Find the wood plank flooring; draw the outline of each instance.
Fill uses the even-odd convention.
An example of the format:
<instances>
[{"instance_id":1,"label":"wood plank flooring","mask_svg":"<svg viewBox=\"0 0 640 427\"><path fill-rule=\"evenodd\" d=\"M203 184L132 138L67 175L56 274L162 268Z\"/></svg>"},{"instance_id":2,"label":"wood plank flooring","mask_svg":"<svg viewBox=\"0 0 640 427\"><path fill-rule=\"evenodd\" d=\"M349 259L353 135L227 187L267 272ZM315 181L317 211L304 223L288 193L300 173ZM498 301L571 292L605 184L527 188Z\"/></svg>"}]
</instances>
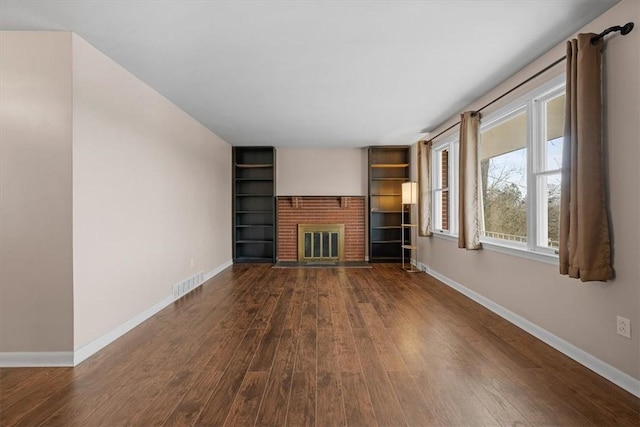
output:
<instances>
[{"instance_id":1,"label":"wood plank flooring","mask_svg":"<svg viewBox=\"0 0 640 427\"><path fill-rule=\"evenodd\" d=\"M0 369L0 426L149 426L153 425L244 426L343 426L450 426L475 425L542 426L640 425L640 400L425 274L406 274L395 264L376 264L370 269L275 269L268 265L238 265L231 267L75 368Z\"/></svg>"}]
</instances>

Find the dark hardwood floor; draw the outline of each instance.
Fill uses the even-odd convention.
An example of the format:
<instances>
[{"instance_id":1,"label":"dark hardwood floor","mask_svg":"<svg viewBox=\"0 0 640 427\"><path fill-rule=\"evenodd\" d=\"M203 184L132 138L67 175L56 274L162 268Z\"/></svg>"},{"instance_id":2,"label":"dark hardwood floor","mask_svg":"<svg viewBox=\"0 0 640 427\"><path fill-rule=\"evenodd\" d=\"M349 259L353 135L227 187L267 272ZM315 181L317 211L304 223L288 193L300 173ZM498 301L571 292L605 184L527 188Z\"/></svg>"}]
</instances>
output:
<instances>
[{"instance_id":1,"label":"dark hardwood floor","mask_svg":"<svg viewBox=\"0 0 640 427\"><path fill-rule=\"evenodd\" d=\"M200 425L204 426L281 425L355 426L520 425L601 426L640 425L640 400L425 274L406 274L396 265L375 264L372 269L275 269L268 265L234 265L75 368L0 369L0 425L105 426Z\"/></svg>"}]
</instances>

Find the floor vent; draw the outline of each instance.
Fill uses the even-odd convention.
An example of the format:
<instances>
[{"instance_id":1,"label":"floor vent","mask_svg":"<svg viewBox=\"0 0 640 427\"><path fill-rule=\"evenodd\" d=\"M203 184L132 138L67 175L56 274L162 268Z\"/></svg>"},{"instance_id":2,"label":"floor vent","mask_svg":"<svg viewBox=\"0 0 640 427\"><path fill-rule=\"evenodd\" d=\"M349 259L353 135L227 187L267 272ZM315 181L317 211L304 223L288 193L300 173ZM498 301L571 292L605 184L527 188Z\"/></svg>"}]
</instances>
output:
<instances>
[{"instance_id":1,"label":"floor vent","mask_svg":"<svg viewBox=\"0 0 640 427\"><path fill-rule=\"evenodd\" d=\"M173 295L174 299L178 299L203 283L204 279L204 272L200 272L186 279L179 283L173 285Z\"/></svg>"}]
</instances>

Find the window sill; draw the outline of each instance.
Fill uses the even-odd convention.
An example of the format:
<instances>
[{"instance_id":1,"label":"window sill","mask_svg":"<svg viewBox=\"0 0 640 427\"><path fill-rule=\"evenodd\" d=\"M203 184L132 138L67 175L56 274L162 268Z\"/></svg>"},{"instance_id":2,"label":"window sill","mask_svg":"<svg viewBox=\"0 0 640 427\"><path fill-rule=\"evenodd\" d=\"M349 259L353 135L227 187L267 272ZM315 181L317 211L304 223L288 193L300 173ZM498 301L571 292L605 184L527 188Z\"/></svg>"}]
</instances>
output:
<instances>
[{"instance_id":1,"label":"window sill","mask_svg":"<svg viewBox=\"0 0 640 427\"><path fill-rule=\"evenodd\" d=\"M530 260L541 262L552 265L558 265L558 255L531 251L525 248L509 246L493 242L481 241L482 247L489 250Z\"/></svg>"},{"instance_id":2,"label":"window sill","mask_svg":"<svg viewBox=\"0 0 640 427\"><path fill-rule=\"evenodd\" d=\"M433 236L446 240L455 241L457 242L458 238L458 236L457 235L453 235L449 233L446 233L438 231L433 231Z\"/></svg>"},{"instance_id":3,"label":"window sill","mask_svg":"<svg viewBox=\"0 0 640 427\"><path fill-rule=\"evenodd\" d=\"M539 252L534 252L524 248L505 245L494 242L490 242L481 240L483 250L491 251L535 261L558 266L558 255ZM433 236L440 239L457 242L458 236L437 231L433 231Z\"/></svg>"}]
</instances>

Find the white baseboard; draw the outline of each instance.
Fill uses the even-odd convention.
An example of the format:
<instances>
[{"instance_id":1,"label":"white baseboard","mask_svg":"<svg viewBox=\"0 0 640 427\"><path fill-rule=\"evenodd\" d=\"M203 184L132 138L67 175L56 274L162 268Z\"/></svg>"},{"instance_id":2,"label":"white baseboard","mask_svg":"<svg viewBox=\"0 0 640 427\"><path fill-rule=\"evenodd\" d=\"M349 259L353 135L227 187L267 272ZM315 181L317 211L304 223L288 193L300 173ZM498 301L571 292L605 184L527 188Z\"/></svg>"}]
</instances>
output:
<instances>
[{"instance_id":1,"label":"white baseboard","mask_svg":"<svg viewBox=\"0 0 640 427\"><path fill-rule=\"evenodd\" d=\"M46 367L73 366L77 365L125 334L169 305L177 299L170 295L131 319L122 324L101 337L73 352L8 352L0 353L0 367ZM203 282L191 290L196 288L212 278L234 263L230 260L205 273Z\"/></svg>"},{"instance_id":2,"label":"white baseboard","mask_svg":"<svg viewBox=\"0 0 640 427\"><path fill-rule=\"evenodd\" d=\"M490 310L516 326L522 329L596 373L634 395L640 398L640 380L634 378L557 336L474 291L441 274L422 263L418 263L418 268Z\"/></svg>"},{"instance_id":3,"label":"white baseboard","mask_svg":"<svg viewBox=\"0 0 640 427\"><path fill-rule=\"evenodd\" d=\"M228 260L228 261L215 268L209 272L204 274L204 282L208 281L209 280L214 277L227 268L233 265L233 260Z\"/></svg>"},{"instance_id":4,"label":"white baseboard","mask_svg":"<svg viewBox=\"0 0 640 427\"><path fill-rule=\"evenodd\" d=\"M69 367L74 366L73 360L74 362L73 352L2 352L0 355L0 368L19 367Z\"/></svg>"},{"instance_id":5,"label":"white baseboard","mask_svg":"<svg viewBox=\"0 0 640 427\"><path fill-rule=\"evenodd\" d=\"M156 304L129 320L97 339L79 349L74 352L74 367L108 345L151 317L169 305L175 300L173 296L168 296Z\"/></svg>"},{"instance_id":6,"label":"white baseboard","mask_svg":"<svg viewBox=\"0 0 640 427\"><path fill-rule=\"evenodd\" d=\"M78 350L75 351L73 359L74 365L77 365L128 332L154 315L184 295L180 295L177 299L170 295L151 307L99 338ZM205 273L203 282L197 286L190 290L190 292L215 276L225 269L232 265L234 261L230 260Z\"/></svg>"}]
</instances>

